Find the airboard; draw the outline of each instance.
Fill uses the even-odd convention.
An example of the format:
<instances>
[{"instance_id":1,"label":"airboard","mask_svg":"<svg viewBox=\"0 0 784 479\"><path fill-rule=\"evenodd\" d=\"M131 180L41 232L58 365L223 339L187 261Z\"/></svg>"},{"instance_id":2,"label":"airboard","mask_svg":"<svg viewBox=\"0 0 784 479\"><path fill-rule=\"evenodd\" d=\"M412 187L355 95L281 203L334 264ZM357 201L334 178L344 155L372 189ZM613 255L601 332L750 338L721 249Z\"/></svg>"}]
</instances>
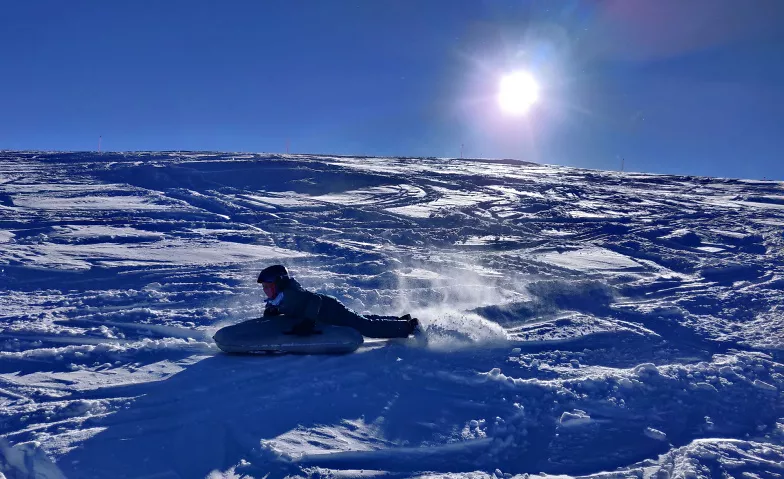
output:
<instances>
[{"instance_id":1,"label":"airboard","mask_svg":"<svg viewBox=\"0 0 784 479\"><path fill-rule=\"evenodd\" d=\"M292 328L302 319L281 317L261 318L246 321L218 330L213 337L218 347L225 352L230 353L246 354L280 352L300 354L337 354L353 352L364 342L361 334L352 328L317 323L314 334L303 336L290 334Z\"/></svg>"}]
</instances>

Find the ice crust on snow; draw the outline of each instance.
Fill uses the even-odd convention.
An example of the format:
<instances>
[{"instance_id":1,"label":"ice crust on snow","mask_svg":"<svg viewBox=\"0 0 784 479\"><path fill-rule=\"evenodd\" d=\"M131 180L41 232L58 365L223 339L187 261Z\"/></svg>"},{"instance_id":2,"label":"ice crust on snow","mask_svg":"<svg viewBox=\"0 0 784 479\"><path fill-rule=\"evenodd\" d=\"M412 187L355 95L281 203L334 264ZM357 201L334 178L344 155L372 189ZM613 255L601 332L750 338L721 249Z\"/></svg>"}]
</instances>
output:
<instances>
[{"instance_id":1,"label":"ice crust on snow","mask_svg":"<svg viewBox=\"0 0 784 479\"><path fill-rule=\"evenodd\" d=\"M560 418L559 421L561 427L574 427L589 424L593 421L585 411L577 410L570 412L568 411L563 413Z\"/></svg>"}]
</instances>

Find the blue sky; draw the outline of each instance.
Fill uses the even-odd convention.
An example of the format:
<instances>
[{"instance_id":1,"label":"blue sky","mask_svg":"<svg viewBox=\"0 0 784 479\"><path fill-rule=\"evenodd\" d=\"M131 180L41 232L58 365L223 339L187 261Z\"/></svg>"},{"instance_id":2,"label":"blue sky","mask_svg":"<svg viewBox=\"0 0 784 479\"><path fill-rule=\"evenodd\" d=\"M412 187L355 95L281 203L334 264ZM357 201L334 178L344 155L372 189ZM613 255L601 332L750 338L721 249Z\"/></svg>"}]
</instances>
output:
<instances>
[{"instance_id":1,"label":"blue sky","mask_svg":"<svg viewBox=\"0 0 784 479\"><path fill-rule=\"evenodd\" d=\"M784 15L784 1L689 0L516 1L488 0L132 1L32 1L4 3L0 15L0 149L96 150L99 134L107 150L210 150L283 152L289 142L292 152L416 156L460 156L462 146L466 157L511 158L591 168L618 169L624 157L628 171L784 179L784 29L777 24ZM503 74L519 70L530 71L540 84L540 100L525 116L508 116L496 105L497 86Z\"/></svg>"}]
</instances>

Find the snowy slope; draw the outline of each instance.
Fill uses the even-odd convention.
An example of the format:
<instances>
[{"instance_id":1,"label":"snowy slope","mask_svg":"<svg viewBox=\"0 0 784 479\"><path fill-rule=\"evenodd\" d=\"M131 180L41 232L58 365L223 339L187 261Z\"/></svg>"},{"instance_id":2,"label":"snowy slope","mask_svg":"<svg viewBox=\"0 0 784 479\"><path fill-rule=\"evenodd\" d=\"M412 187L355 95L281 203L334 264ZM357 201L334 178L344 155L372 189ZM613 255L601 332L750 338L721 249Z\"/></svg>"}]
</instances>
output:
<instances>
[{"instance_id":1,"label":"snowy slope","mask_svg":"<svg viewBox=\"0 0 784 479\"><path fill-rule=\"evenodd\" d=\"M516 162L191 153L87 154L0 152L0 477L76 478L321 477L507 477L518 474L605 477L784 477L784 254L784 187L781 183L591 171ZM382 314L415 313L428 328L428 348L372 340L352 355L244 357L220 355L209 337L218 327L260 315L262 294L254 279L260 267L283 261L305 287L334 295L356 310Z\"/></svg>"}]
</instances>

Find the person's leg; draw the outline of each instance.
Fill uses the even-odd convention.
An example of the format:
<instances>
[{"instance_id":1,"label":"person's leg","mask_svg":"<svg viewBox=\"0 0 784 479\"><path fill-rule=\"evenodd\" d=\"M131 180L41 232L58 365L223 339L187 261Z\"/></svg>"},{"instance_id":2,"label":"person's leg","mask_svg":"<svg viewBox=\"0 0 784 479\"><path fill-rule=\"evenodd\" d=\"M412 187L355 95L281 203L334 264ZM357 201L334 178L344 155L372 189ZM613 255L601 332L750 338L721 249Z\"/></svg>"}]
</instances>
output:
<instances>
[{"instance_id":1,"label":"person's leg","mask_svg":"<svg viewBox=\"0 0 784 479\"><path fill-rule=\"evenodd\" d=\"M409 321L392 316L383 316L373 315L363 316L347 308L335 298L323 296L322 305L319 315L319 321L329 324L354 328L364 336L374 338L405 338L412 333L412 327Z\"/></svg>"}]
</instances>

